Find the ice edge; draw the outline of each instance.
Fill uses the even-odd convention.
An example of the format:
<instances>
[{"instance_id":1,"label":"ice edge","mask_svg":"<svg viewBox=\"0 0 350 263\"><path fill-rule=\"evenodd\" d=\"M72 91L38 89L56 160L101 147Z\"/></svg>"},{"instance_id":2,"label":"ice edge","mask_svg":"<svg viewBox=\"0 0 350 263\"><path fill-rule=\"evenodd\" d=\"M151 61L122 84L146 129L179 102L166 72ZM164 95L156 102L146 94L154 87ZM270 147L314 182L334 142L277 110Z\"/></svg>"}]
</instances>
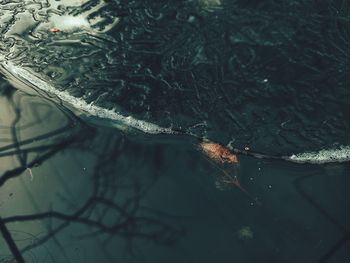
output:
<instances>
[{"instance_id":1,"label":"ice edge","mask_svg":"<svg viewBox=\"0 0 350 263\"><path fill-rule=\"evenodd\" d=\"M89 104L82 99L72 96L68 92L64 91L60 91L54 88L53 86L32 74L27 70L15 65L11 61L2 62L2 64L7 71L15 76L19 76L23 79L28 82L32 85L45 92L47 92L58 97L61 100L71 105L76 108L93 116L118 122L122 124L136 129L149 134L174 134L177 133L170 128L162 127L152 123L147 122L142 120L136 119L131 116L125 116L115 111L102 108L91 103Z\"/></svg>"},{"instance_id":2,"label":"ice edge","mask_svg":"<svg viewBox=\"0 0 350 263\"><path fill-rule=\"evenodd\" d=\"M343 162L350 161L350 146L342 146L336 149L325 149L318 151L301 153L292 155L286 158L288 160L299 163L309 163L320 164L336 162Z\"/></svg>"},{"instance_id":3,"label":"ice edge","mask_svg":"<svg viewBox=\"0 0 350 263\"><path fill-rule=\"evenodd\" d=\"M90 104L79 98L74 97L67 92L58 90L48 83L37 77L25 69L15 65L11 61L1 62L5 69L15 76L19 76L23 79L39 89L57 96L60 99L76 108L93 116L118 122L124 125L141 131L150 134L174 134L178 133L169 128L162 127L142 120L136 119L131 116L125 116L115 111L102 108L91 103ZM287 160L298 163L310 163L319 164L335 162L343 162L350 161L350 146L342 146L337 149L324 149L319 151L294 154L284 158Z\"/></svg>"}]
</instances>

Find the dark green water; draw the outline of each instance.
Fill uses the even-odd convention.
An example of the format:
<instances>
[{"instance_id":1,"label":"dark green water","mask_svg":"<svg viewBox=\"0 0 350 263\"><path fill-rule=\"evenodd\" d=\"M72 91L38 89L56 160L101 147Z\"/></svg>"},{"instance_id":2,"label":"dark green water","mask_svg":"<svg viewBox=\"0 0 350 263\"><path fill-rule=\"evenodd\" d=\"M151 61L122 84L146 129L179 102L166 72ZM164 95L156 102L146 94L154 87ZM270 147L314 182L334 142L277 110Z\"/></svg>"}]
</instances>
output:
<instances>
[{"instance_id":1,"label":"dark green water","mask_svg":"<svg viewBox=\"0 0 350 263\"><path fill-rule=\"evenodd\" d=\"M23 256L28 262L317 262L324 258L329 262L347 262L349 255L348 229L349 225L349 164L301 165L278 161L264 161L248 157L241 157L239 171L230 171L237 174L242 184L253 197L259 199L259 204L234 187L219 188L216 183L221 171L211 166L199 151L185 140L154 139L147 137L130 137L115 129L96 127L72 118L51 102L11 89L11 98L1 97L1 190L0 194L1 216ZM3 239L0 245L2 262L10 262L12 257ZM246 237L240 234L243 229L250 231Z\"/></svg>"},{"instance_id":2,"label":"dark green water","mask_svg":"<svg viewBox=\"0 0 350 263\"><path fill-rule=\"evenodd\" d=\"M349 148L349 73L350 9L345 1L316 2L199 0L195 1L0 1L0 69L3 76L0 81L0 226L2 237L0 241L0 262L194 262L350 262L350 235ZM198 149L198 140L193 135L242 149L246 147L272 155L288 155L313 151L323 154L311 158L328 162L320 164L301 164L280 160L261 159L239 155L239 166L229 166L224 169L231 176L237 176L245 192L235 186L223 183L223 171L212 165ZM182 136L170 133L182 130ZM48 32L55 27L61 32Z\"/></svg>"}]
</instances>

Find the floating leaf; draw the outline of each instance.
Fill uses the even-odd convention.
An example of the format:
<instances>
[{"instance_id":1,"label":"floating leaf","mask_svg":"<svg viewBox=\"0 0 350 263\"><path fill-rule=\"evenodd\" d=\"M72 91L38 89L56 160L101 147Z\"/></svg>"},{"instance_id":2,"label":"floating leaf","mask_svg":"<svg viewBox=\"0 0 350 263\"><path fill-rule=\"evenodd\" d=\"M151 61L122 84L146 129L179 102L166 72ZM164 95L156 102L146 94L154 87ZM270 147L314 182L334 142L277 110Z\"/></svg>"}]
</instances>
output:
<instances>
[{"instance_id":1,"label":"floating leaf","mask_svg":"<svg viewBox=\"0 0 350 263\"><path fill-rule=\"evenodd\" d=\"M52 33L56 33L62 31L60 29L56 28L49 28L48 31Z\"/></svg>"},{"instance_id":2,"label":"floating leaf","mask_svg":"<svg viewBox=\"0 0 350 263\"><path fill-rule=\"evenodd\" d=\"M228 149L225 147L219 144L210 142L203 142L199 144L199 146L200 150L209 157L209 158L218 163L230 163L234 164L238 163L238 159L237 156Z\"/></svg>"}]
</instances>

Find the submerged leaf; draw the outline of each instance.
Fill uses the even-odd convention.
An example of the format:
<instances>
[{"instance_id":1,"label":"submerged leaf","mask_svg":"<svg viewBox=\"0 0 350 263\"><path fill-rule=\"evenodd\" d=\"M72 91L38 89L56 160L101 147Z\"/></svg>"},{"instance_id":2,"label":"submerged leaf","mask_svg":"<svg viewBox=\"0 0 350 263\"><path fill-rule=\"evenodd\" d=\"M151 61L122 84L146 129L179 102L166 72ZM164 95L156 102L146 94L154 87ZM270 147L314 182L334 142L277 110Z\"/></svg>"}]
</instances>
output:
<instances>
[{"instance_id":1,"label":"submerged leaf","mask_svg":"<svg viewBox=\"0 0 350 263\"><path fill-rule=\"evenodd\" d=\"M210 142L203 142L199 144L199 149L211 159L218 163L230 163L234 164L239 162L237 156L228 149L225 147L219 144Z\"/></svg>"},{"instance_id":2,"label":"submerged leaf","mask_svg":"<svg viewBox=\"0 0 350 263\"><path fill-rule=\"evenodd\" d=\"M56 28L50 28L47 30L51 33L56 33L62 31L60 29Z\"/></svg>"}]
</instances>

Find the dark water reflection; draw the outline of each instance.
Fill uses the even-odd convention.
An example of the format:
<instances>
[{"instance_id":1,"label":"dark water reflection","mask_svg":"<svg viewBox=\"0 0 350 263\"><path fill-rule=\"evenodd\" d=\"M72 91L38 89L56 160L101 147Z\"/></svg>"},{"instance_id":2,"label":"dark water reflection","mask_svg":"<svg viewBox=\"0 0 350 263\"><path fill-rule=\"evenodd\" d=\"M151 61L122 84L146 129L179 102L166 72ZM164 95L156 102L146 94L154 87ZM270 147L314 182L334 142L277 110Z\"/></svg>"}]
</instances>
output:
<instances>
[{"instance_id":1,"label":"dark water reflection","mask_svg":"<svg viewBox=\"0 0 350 263\"><path fill-rule=\"evenodd\" d=\"M239 155L240 167L229 168L228 173L236 176L247 193L234 186L223 185L220 179L222 172L206 160L188 136L154 136L131 133L95 124L101 119L81 119L64 107L68 105L76 114L82 106L98 105L102 109L152 123L224 144L230 141L240 150L249 145L252 149L273 155L280 155L334 148L349 145L350 117L349 88L350 8L345 1L248 1L212 0L154 1L0 0L0 70L14 86L0 79L0 232L0 262L222 262L350 262L349 162L321 165L304 165L275 160L263 160ZM66 94L71 100L52 98L60 92ZM343 160L349 160L349 150Z\"/></svg>"},{"instance_id":2,"label":"dark water reflection","mask_svg":"<svg viewBox=\"0 0 350 263\"><path fill-rule=\"evenodd\" d=\"M81 108L76 99L121 114L187 133L192 133L223 144L233 141L236 148L244 148L247 144L255 150L274 155L289 155L302 152L336 148L349 145L350 120L349 63L350 35L349 4L344 1L333 0L322 3L318 1L248 1L232 0L130 1L77 0L15 1L0 0L0 71L13 80L20 79L29 86L41 90L41 94L61 92L72 97L59 98L74 108ZM47 85L37 85L39 77ZM191 129L196 124L198 129Z\"/></svg>"},{"instance_id":3,"label":"dark water reflection","mask_svg":"<svg viewBox=\"0 0 350 263\"><path fill-rule=\"evenodd\" d=\"M1 224L8 230L20 254L16 255L19 262L22 256L26 262L287 262L347 262L349 258L349 192L346 186L350 184L348 163L317 166L292 164L278 161L264 161L242 156L238 173L241 183L253 197L259 199L259 205L235 187L222 189L215 186L216 177L220 172L209 164L193 146L180 140L174 143L161 140L148 142L148 138L127 137L118 130L92 126L80 120L50 101L16 91L3 80L0 101L0 187ZM1 262L14 262L14 256L8 247L9 240L2 239L0 245Z\"/></svg>"}]
</instances>

